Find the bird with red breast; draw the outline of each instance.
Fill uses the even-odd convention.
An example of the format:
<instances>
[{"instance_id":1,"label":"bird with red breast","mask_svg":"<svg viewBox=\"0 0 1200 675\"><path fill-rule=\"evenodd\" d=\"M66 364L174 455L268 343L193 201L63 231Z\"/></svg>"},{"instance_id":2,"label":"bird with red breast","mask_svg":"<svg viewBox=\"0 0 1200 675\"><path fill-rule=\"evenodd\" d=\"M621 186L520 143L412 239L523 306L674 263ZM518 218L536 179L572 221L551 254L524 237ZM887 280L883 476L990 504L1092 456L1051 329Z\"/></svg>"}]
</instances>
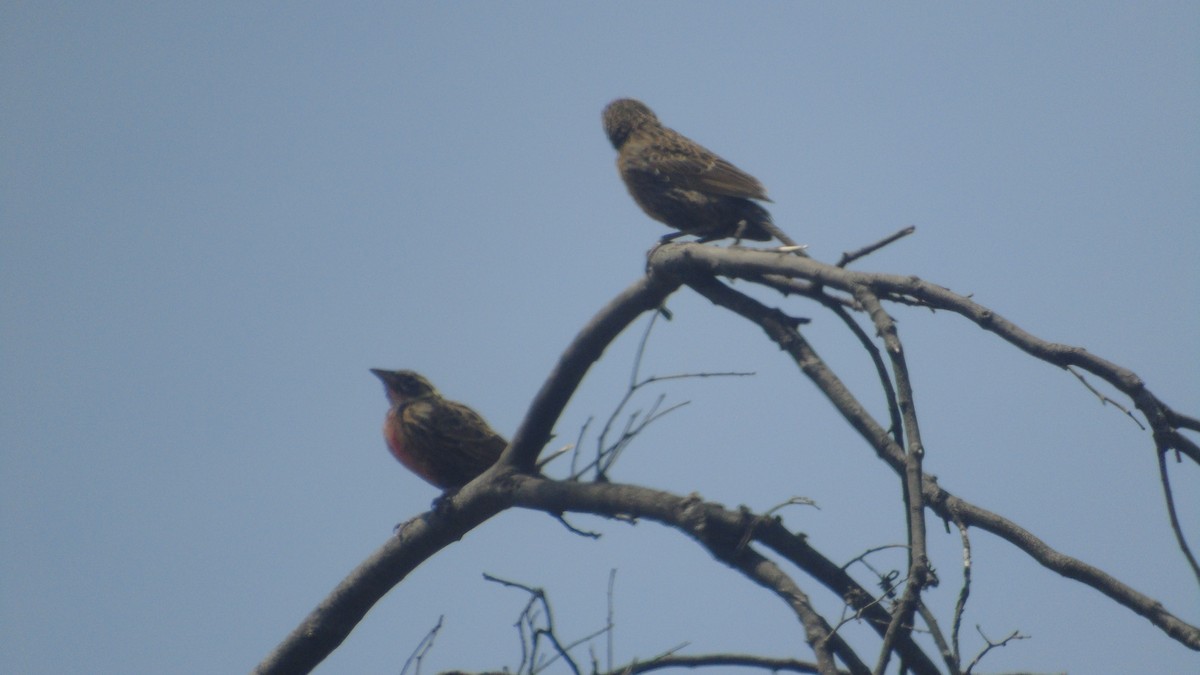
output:
<instances>
[{"instance_id":1,"label":"bird with red breast","mask_svg":"<svg viewBox=\"0 0 1200 675\"><path fill-rule=\"evenodd\" d=\"M617 169L631 196L647 215L679 231L661 237L665 242L685 234L697 235L704 242L727 238L767 241L775 238L788 247L802 248L774 225L768 210L756 202L771 202L763 186L757 179L694 141L661 123L653 111L640 101L623 97L610 103L602 113L603 126L609 141L618 152Z\"/></svg>"},{"instance_id":2,"label":"bird with red breast","mask_svg":"<svg viewBox=\"0 0 1200 675\"><path fill-rule=\"evenodd\" d=\"M444 398L426 378L411 370L394 370L371 369L372 373L382 381L390 406L383 425L383 434L391 454L407 468L429 483L442 490L457 490L494 465L508 442L492 429L483 417L466 405Z\"/></svg>"}]
</instances>

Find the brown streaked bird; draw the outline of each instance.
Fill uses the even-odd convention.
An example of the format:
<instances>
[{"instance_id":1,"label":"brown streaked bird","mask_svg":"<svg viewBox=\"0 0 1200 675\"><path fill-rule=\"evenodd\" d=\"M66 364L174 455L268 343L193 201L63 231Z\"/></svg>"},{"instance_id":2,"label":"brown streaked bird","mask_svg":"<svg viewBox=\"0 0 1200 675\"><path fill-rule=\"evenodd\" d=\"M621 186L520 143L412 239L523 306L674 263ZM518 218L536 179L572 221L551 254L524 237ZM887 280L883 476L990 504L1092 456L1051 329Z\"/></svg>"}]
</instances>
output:
<instances>
[{"instance_id":1,"label":"brown streaked bird","mask_svg":"<svg viewBox=\"0 0 1200 675\"><path fill-rule=\"evenodd\" d=\"M685 136L661 124L656 116L646 105L634 99L622 98L614 101L605 108L602 117L606 135L618 153L617 164L620 175L633 199L650 217L680 231L666 235L661 239L668 241L684 234L696 235L703 242L726 238L768 241L773 238L789 246L797 245L774 225L766 209L753 200L771 202L758 180Z\"/></svg>"},{"instance_id":2,"label":"brown streaked bird","mask_svg":"<svg viewBox=\"0 0 1200 675\"><path fill-rule=\"evenodd\" d=\"M383 433L391 454L407 468L429 483L443 490L460 488L492 466L507 445L507 441L490 427L483 417L463 404L443 398L428 380L414 371L370 369L372 373L382 381L391 406L385 418Z\"/></svg>"}]
</instances>

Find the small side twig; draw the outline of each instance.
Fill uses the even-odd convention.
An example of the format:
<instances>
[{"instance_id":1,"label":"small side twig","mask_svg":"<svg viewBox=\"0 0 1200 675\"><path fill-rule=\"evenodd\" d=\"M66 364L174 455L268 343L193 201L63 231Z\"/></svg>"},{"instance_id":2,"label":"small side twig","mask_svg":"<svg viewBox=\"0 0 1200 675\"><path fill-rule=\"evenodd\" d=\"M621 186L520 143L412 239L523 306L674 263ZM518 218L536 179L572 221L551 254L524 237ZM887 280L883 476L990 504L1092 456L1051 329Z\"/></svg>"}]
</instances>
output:
<instances>
[{"instance_id":1,"label":"small side twig","mask_svg":"<svg viewBox=\"0 0 1200 675\"><path fill-rule=\"evenodd\" d=\"M544 467L559 457L574 450L576 446L573 444L568 444L559 449L548 454L547 456L540 458L535 467L540 471Z\"/></svg>"},{"instance_id":2,"label":"small side twig","mask_svg":"<svg viewBox=\"0 0 1200 675\"><path fill-rule=\"evenodd\" d=\"M659 410L665 399L661 394L646 412L638 411L630 415L617 438L608 444L609 434L627 406L639 390L654 384L678 379L753 376L753 372L707 372L641 377L640 373L648 341L658 316L654 314L649 319L639 342L631 369L629 383L624 394L609 416L596 439L596 457L583 468L573 469L571 478L575 479L594 468L596 472L596 480L607 480L607 474L625 448L651 423L689 403L685 401Z\"/></svg>"},{"instance_id":3,"label":"small side twig","mask_svg":"<svg viewBox=\"0 0 1200 675\"><path fill-rule=\"evenodd\" d=\"M577 467L581 454L580 450L589 427L594 419L593 417L589 417L581 426L575 443L573 445L573 449L568 480L577 480L583 473L587 471L587 468L579 469Z\"/></svg>"},{"instance_id":4,"label":"small side twig","mask_svg":"<svg viewBox=\"0 0 1200 675\"><path fill-rule=\"evenodd\" d=\"M583 530L574 526L568 521L566 519L563 514L559 513L560 514L551 514L563 527L573 534L591 539L600 539L602 535L598 532L587 530Z\"/></svg>"},{"instance_id":5,"label":"small side twig","mask_svg":"<svg viewBox=\"0 0 1200 675\"><path fill-rule=\"evenodd\" d=\"M573 645L564 646L559 639L555 630L552 610L544 589L532 587L521 583L503 579L484 573L484 579L508 587L521 589L530 595L529 600L519 616L516 625L521 635L523 657L519 673L528 662L530 674L536 673L561 657L575 675L582 675L582 671L569 654L569 650ZM557 655L544 663L537 663L539 642L543 637L550 643ZM530 648L526 652L525 639L525 629L529 630L528 637ZM544 627L538 625L539 614L543 615ZM541 613L536 609L541 607Z\"/></svg>"},{"instance_id":6,"label":"small side twig","mask_svg":"<svg viewBox=\"0 0 1200 675\"><path fill-rule=\"evenodd\" d=\"M976 629L987 644L975 658L970 663L964 671L964 675L970 675L973 669L989 651L995 648L1003 647L1013 640L1018 640L1029 639L1030 636L1020 634L1019 631L1015 630L1005 638L998 642L994 642L987 637L977 624Z\"/></svg>"},{"instance_id":7,"label":"small side twig","mask_svg":"<svg viewBox=\"0 0 1200 675\"><path fill-rule=\"evenodd\" d=\"M738 667L744 669L754 668L769 673L779 673L786 672L811 674L821 672L816 663L789 658L774 658L743 654L672 655L668 653L648 661L635 661L622 668L611 670L601 675L638 675L658 670L679 669L686 668L690 669ZM845 675L850 672L839 668L836 672L840 675Z\"/></svg>"},{"instance_id":8,"label":"small side twig","mask_svg":"<svg viewBox=\"0 0 1200 675\"><path fill-rule=\"evenodd\" d=\"M410 666L415 664L415 673L419 675L422 662L424 658L432 648L439 632L443 625L444 615L438 617L437 623L427 633L418 644L405 662L400 672L401 675L406 675Z\"/></svg>"},{"instance_id":9,"label":"small side twig","mask_svg":"<svg viewBox=\"0 0 1200 675\"><path fill-rule=\"evenodd\" d=\"M878 581L877 585L883 593L879 598L879 602L886 598L895 600L898 584L904 581L900 576L900 572L894 569L884 573L867 561L867 556L883 550L896 548L908 550L908 546L904 544L889 544L870 548L844 564L841 569L846 570L856 562L861 564L877 577Z\"/></svg>"},{"instance_id":10,"label":"small side twig","mask_svg":"<svg viewBox=\"0 0 1200 675\"><path fill-rule=\"evenodd\" d=\"M798 505L811 506L818 509L820 508L814 500L807 497L794 496L772 507L765 512L755 517L745 531L736 548L740 550L746 547L754 534L755 528L760 524L775 516L776 513L789 506Z\"/></svg>"},{"instance_id":11,"label":"small side twig","mask_svg":"<svg viewBox=\"0 0 1200 675\"><path fill-rule=\"evenodd\" d=\"M1071 366L1065 368L1071 373L1090 391L1099 398L1102 404L1111 404L1131 419L1143 431L1147 428L1134 416L1130 410L1119 403L1108 397L1098 390L1087 381L1084 376Z\"/></svg>"},{"instance_id":12,"label":"small side twig","mask_svg":"<svg viewBox=\"0 0 1200 675\"><path fill-rule=\"evenodd\" d=\"M841 258L837 264L837 267L846 267L849 263L866 256L906 236L913 234L916 230L916 226L910 225L886 237L875 243L866 246L852 252L844 252Z\"/></svg>"},{"instance_id":13,"label":"small side twig","mask_svg":"<svg viewBox=\"0 0 1200 675\"><path fill-rule=\"evenodd\" d=\"M892 437L898 446L904 445L904 430L897 400L896 390L879 349L859 324L841 304L836 303L833 297L827 294L822 294L815 298L838 316L853 334L867 353L876 371L889 413Z\"/></svg>"}]
</instances>

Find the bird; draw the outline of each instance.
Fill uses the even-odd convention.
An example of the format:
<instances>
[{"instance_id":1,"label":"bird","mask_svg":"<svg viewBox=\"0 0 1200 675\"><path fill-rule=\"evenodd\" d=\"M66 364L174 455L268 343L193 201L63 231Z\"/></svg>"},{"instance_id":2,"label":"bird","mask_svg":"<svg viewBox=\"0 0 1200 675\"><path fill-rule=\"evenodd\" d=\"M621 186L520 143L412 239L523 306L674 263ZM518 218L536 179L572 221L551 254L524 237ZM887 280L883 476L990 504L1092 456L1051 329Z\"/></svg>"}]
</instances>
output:
<instances>
[{"instance_id":1,"label":"bird","mask_svg":"<svg viewBox=\"0 0 1200 675\"><path fill-rule=\"evenodd\" d=\"M426 378L415 371L370 369L371 373L382 381L390 406L383 425L383 434L391 454L408 469L430 484L444 491L459 489L493 465L508 444L507 440L492 429L481 415L466 405L444 398Z\"/></svg>"},{"instance_id":2,"label":"bird","mask_svg":"<svg viewBox=\"0 0 1200 675\"><path fill-rule=\"evenodd\" d=\"M758 180L719 156L676 131L662 125L653 111L636 99L620 98L608 104L602 114L604 130L613 147L618 151L617 169L631 196L647 215L679 231L661 237L664 242L686 234L696 235L702 243L727 238L769 241L773 238L790 247L797 244L775 226L768 211L756 201L771 202Z\"/></svg>"}]
</instances>

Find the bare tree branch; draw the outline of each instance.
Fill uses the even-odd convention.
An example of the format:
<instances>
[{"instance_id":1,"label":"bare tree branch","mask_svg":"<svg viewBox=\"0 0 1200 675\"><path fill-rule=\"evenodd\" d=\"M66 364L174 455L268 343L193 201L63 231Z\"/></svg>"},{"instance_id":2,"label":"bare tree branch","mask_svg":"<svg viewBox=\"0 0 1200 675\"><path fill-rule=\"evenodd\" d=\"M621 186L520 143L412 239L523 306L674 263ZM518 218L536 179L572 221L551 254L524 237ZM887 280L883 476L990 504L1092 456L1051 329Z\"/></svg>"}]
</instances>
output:
<instances>
[{"instance_id":1,"label":"bare tree branch","mask_svg":"<svg viewBox=\"0 0 1200 675\"><path fill-rule=\"evenodd\" d=\"M1054 345L1034 337L969 300L917 279L847 271L806 258L685 244L671 244L657 248L650 262L655 274L676 275L705 296L760 325L770 338L789 354L882 460L899 474L905 471L905 454L805 340L788 316L713 280L710 274L752 278L766 274L793 274L850 291L861 285L917 297L929 304L968 315L1031 354L1062 367L1074 364L1107 380L1134 400L1151 421L1156 443L1167 436L1167 410L1134 373L1078 349ZM979 527L1011 542L1047 568L1093 587L1147 619L1178 641L1200 651L1200 631L1167 611L1161 603L1138 592L1101 570L1052 549L1035 536L1005 518L962 500L940 487L933 476L923 476L922 489L925 504L946 521L958 516L966 525Z\"/></svg>"},{"instance_id":2,"label":"bare tree branch","mask_svg":"<svg viewBox=\"0 0 1200 675\"><path fill-rule=\"evenodd\" d=\"M960 662L958 633L970 585L969 527L981 528L1009 542L1048 569L1095 588L1119 604L1143 616L1180 643L1200 651L1200 629L1179 619L1157 602L1098 569L1055 550L1017 524L955 496L922 471L923 448L910 379L895 326L882 303L893 302L956 312L1036 358L1081 376L1075 369L1100 378L1129 398L1148 423L1158 455L1163 487L1179 545L1200 579L1200 571L1181 532L1164 461L1170 450L1200 464L1200 447L1181 432L1200 430L1200 420L1176 412L1157 398L1135 373L1078 348L1049 342L1028 333L973 300L913 277L862 273L781 252L672 243L657 247L648 257L648 273L605 306L566 349L533 401L510 445L492 468L441 502L445 508L416 517L349 575L257 668L256 673L303 673L312 669L345 639L373 604L425 560L504 509L516 505L560 514L568 511L655 520L685 533L718 559L781 597L796 616L818 661L812 667L822 673L837 673L835 659L853 673L869 672L867 666L809 602L797 583L779 566L756 550L764 545L839 595L882 639L878 670L882 672L892 651L900 657L902 669L921 675L938 672L937 666L911 638L914 612L921 611L952 673ZM909 562L905 590L892 614L842 568L812 549L803 536L788 531L778 517L731 510L699 500L628 485L553 481L532 475L556 421L587 371L617 335L645 311L659 311L665 299L684 282L713 302L754 322L793 359L901 482L906 492ZM891 428L880 426L797 329L808 321L766 306L718 281L716 275L744 279L813 298L840 316L872 355L891 414ZM921 590L936 582L926 551L925 508L959 527L964 543L964 582L956 607L949 645L921 600ZM861 309L869 313L892 361L890 375L877 348L846 309ZM564 658L572 645L553 644ZM1001 643L988 643L987 650L1021 636L1014 634Z\"/></svg>"},{"instance_id":3,"label":"bare tree branch","mask_svg":"<svg viewBox=\"0 0 1200 675\"><path fill-rule=\"evenodd\" d=\"M1183 553L1199 583L1200 583L1200 568L1183 532L1179 520L1169 476L1165 452L1158 452L1158 466L1160 479L1168 513L1169 520L1178 545Z\"/></svg>"}]
</instances>

